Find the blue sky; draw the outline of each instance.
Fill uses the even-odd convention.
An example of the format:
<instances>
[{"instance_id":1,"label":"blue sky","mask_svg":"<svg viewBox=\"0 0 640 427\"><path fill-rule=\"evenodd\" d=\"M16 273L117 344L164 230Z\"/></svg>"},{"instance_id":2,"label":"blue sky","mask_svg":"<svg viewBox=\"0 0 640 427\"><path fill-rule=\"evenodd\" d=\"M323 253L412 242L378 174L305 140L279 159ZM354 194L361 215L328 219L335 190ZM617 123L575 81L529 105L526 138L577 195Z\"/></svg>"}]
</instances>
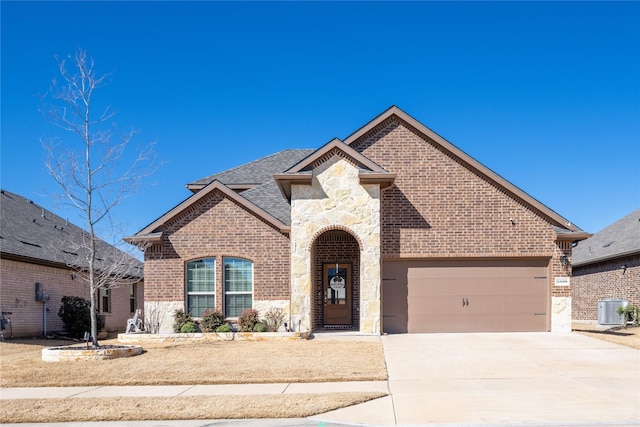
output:
<instances>
[{"instance_id":1,"label":"blue sky","mask_svg":"<svg viewBox=\"0 0 640 427\"><path fill-rule=\"evenodd\" d=\"M46 92L58 69L53 55L67 55L82 47L95 61L98 71L114 74L111 84L97 93L100 104L111 104L118 112L115 121L122 130L133 128L138 131L131 148L153 141L164 164L137 195L121 204L114 214L126 225L123 234L133 234L190 195L184 184L287 148L317 148L335 137L343 139L393 104L549 207L587 231L596 232L640 207L640 2L403 2L103 2L1 2L1 185L81 225L74 213L54 204L49 195L59 191L44 169L41 139L59 135L58 130L39 115L37 94Z\"/></svg>"}]
</instances>

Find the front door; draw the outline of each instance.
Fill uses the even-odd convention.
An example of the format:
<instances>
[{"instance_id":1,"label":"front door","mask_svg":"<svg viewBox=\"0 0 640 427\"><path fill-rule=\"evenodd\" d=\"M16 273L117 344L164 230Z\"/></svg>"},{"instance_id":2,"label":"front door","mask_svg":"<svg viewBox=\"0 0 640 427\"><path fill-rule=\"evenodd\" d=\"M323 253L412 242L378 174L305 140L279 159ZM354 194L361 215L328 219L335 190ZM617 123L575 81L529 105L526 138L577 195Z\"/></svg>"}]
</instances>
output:
<instances>
[{"instance_id":1,"label":"front door","mask_svg":"<svg viewBox=\"0 0 640 427\"><path fill-rule=\"evenodd\" d=\"M348 326L352 324L351 315L351 266L348 264L324 264L323 269L324 305L324 324L328 326L338 326L336 325Z\"/></svg>"}]
</instances>

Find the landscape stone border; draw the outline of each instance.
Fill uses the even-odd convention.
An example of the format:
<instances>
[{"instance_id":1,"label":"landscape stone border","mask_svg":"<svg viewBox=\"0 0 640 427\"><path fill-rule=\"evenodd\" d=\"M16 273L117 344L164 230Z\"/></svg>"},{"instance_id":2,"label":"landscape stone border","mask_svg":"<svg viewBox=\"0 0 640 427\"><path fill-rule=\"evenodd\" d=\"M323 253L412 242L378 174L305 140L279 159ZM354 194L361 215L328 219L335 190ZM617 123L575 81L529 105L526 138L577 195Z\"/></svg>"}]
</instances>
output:
<instances>
[{"instance_id":1,"label":"landscape stone border","mask_svg":"<svg viewBox=\"0 0 640 427\"><path fill-rule=\"evenodd\" d=\"M165 342L188 341L260 341L283 340L308 340L312 332L308 331L306 332L239 332L217 333L182 333L160 334L132 333L118 334L118 341L122 343L144 343Z\"/></svg>"},{"instance_id":2,"label":"landscape stone border","mask_svg":"<svg viewBox=\"0 0 640 427\"><path fill-rule=\"evenodd\" d=\"M83 346L56 347L44 348L42 351L42 360L46 362L72 362L98 360L107 360L119 358L136 356L142 354L142 347L130 345L109 345L94 349Z\"/></svg>"}]
</instances>

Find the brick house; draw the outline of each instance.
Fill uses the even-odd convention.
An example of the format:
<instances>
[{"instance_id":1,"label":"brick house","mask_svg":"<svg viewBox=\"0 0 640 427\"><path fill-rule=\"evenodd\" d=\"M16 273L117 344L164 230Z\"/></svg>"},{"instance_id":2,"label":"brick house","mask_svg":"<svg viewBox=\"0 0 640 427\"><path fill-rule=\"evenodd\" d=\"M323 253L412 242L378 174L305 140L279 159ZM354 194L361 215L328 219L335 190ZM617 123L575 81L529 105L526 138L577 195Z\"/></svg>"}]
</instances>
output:
<instances>
[{"instance_id":1,"label":"brick house","mask_svg":"<svg viewBox=\"0 0 640 427\"><path fill-rule=\"evenodd\" d=\"M21 196L1 189L0 200L0 260L1 264L0 285L0 308L12 322L1 331L4 336L38 336L63 331L63 324L58 315L62 296L80 296L89 300L89 287L83 282L82 261L82 251L75 242L81 242L85 231ZM101 291L98 300L99 314L105 319L105 329L109 332L124 332L127 322L136 308L143 308L142 262L125 254L104 242L100 242L98 248L99 257L106 258L115 252L122 255L119 259L126 259L132 267L132 278L120 286Z\"/></svg>"},{"instance_id":2,"label":"brick house","mask_svg":"<svg viewBox=\"0 0 640 427\"><path fill-rule=\"evenodd\" d=\"M484 331L570 331L571 313L571 244L590 236L396 107L391 107L344 140L335 139L315 150L286 150L186 185L194 194L125 241L145 245L145 303L160 304L168 314L181 307L198 317L206 308L217 307L231 320L251 306L262 313L271 306L284 308L290 330L348 329L369 333ZM170 330L170 319L161 329Z\"/></svg>"},{"instance_id":3,"label":"brick house","mask_svg":"<svg viewBox=\"0 0 640 427\"><path fill-rule=\"evenodd\" d=\"M604 299L613 298L626 300L635 305L640 305L640 208L585 240L581 242L574 248L573 267L573 293L572 306L574 320L595 321L598 317L598 302Z\"/></svg>"}]
</instances>

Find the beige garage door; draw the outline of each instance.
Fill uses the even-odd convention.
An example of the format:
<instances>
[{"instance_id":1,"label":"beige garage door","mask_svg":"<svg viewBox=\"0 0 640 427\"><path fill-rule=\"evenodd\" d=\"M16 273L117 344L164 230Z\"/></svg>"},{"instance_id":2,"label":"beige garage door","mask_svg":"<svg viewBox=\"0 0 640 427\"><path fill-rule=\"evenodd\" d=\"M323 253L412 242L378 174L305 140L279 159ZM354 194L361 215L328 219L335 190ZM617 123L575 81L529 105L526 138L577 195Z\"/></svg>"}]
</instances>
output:
<instances>
[{"instance_id":1,"label":"beige garage door","mask_svg":"<svg viewBox=\"0 0 640 427\"><path fill-rule=\"evenodd\" d=\"M496 260L492 261L417 261L385 262L383 266L383 330L388 333L417 332L485 332L518 331L547 331L548 305L547 278L548 260Z\"/></svg>"}]
</instances>

